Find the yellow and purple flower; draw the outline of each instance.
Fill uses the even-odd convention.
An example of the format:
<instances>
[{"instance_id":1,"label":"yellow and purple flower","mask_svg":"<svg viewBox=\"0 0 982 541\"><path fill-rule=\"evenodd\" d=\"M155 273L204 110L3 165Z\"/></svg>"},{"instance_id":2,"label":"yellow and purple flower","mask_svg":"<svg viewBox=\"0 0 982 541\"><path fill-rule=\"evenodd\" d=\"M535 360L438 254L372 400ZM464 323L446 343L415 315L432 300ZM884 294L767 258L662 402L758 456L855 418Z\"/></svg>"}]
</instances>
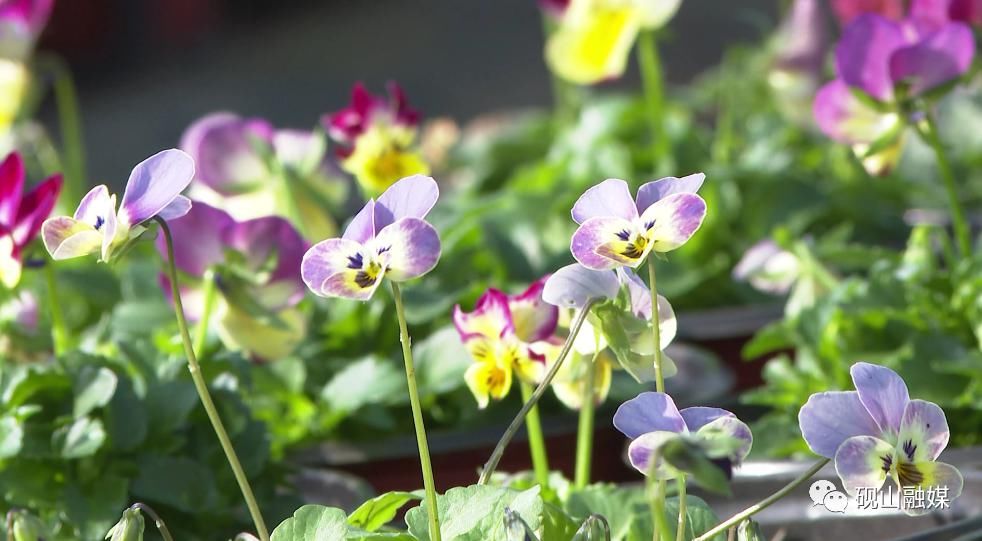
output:
<instances>
[{"instance_id":1,"label":"yellow and purple flower","mask_svg":"<svg viewBox=\"0 0 982 541\"><path fill-rule=\"evenodd\" d=\"M750 428L732 413L724 409L709 407L691 407L678 410L670 395L659 392L644 392L622 404L615 413L613 421L616 428L631 440L627 454L632 465L643 474L649 475L652 471L657 479L674 479L680 472L659 458L655 465L650 464L652 457L660 447L680 434L692 437L698 445L699 440L712 440L718 444L720 439L726 439L728 451L724 456L711 458L725 459L730 467L738 465L749 455L753 440Z\"/></svg>"},{"instance_id":2,"label":"yellow and purple flower","mask_svg":"<svg viewBox=\"0 0 982 541\"><path fill-rule=\"evenodd\" d=\"M399 179L417 174L429 174L429 168L416 146L420 114L410 107L401 87L393 83L389 85L389 98L371 95L360 82L353 87L350 105L342 110L323 116L322 122L329 136L338 143L336 153L343 169L353 175L367 194L374 195L383 191Z\"/></svg>"},{"instance_id":3,"label":"yellow and purple flower","mask_svg":"<svg viewBox=\"0 0 982 541\"><path fill-rule=\"evenodd\" d=\"M681 178L669 177L644 184L638 191L637 199L632 198L626 181L611 178L587 190L577 201L572 210L572 217L580 226L572 237L571 250L575 258L585 267L596 270L608 270L623 266L635 268L642 264L651 252L667 252L682 246L701 225L706 213L706 203L696 192L706 178L701 172Z\"/></svg>"},{"instance_id":4,"label":"yellow and purple flower","mask_svg":"<svg viewBox=\"0 0 982 541\"><path fill-rule=\"evenodd\" d=\"M944 411L934 403L910 398L906 384L898 374L886 367L861 362L853 365L850 371L856 390L826 392L813 394L799 412L798 419L802 434L810 449L818 455L834 460L836 470L847 492L854 495L861 489L879 490L890 476L899 488L929 489L946 488L948 498L952 500L962 493L963 479L959 471L951 465L936 461L948 443L950 435ZM912 508L904 502L903 509L907 514L923 514L926 510Z\"/></svg>"},{"instance_id":5,"label":"yellow and purple flower","mask_svg":"<svg viewBox=\"0 0 982 541\"><path fill-rule=\"evenodd\" d=\"M107 186L101 185L90 190L82 199L73 217L63 216L50 218L42 224L42 237L47 250L54 260L75 258L98 252L102 261L109 262L117 251L146 231L143 224L156 216L169 220L181 217L191 209L191 201L180 194L189 184L194 175L194 161L185 153L175 148L159 152L135 166L131 173L121 202L117 211L115 195L110 195Z\"/></svg>"},{"instance_id":6,"label":"yellow and purple flower","mask_svg":"<svg viewBox=\"0 0 982 541\"><path fill-rule=\"evenodd\" d=\"M219 335L227 346L248 351L261 359L274 360L288 355L302 338L305 330L304 318L295 308L304 295L305 289L300 277L300 264L307 245L298 232L283 218L272 216L239 222L225 212L204 203L196 202L187 214L169 223L173 238L175 264L184 277L181 281L181 294L186 317L191 321L199 321L205 309L205 280L213 280L219 301L214 309L214 317ZM160 282L169 298L172 286L166 275L161 273ZM165 238L158 237L157 247L163 258L167 258Z\"/></svg>"},{"instance_id":7,"label":"yellow and purple flower","mask_svg":"<svg viewBox=\"0 0 982 541\"><path fill-rule=\"evenodd\" d=\"M499 400L505 397L509 392L514 374L529 384L537 383L544 373L546 354L542 347L552 336L556 329L558 318L558 308L543 301L542 294L546 278L534 282L526 291L518 295L508 295L496 289L489 289L479 298L472 312L464 312L458 304L454 309L453 318L456 329L475 362L465 373L465 381L482 409L488 405L489 397Z\"/></svg>"},{"instance_id":8,"label":"yellow and purple flower","mask_svg":"<svg viewBox=\"0 0 982 541\"><path fill-rule=\"evenodd\" d=\"M0 284L11 290L19 283L23 265L23 251L39 232L43 222L51 213L61 189L62 183L61 175L55 175L45 180L28 193L23 194L25 175L23 162L19 154L11 153L0 165Z\"/></svg>"},{"instance_id":9,"label":"yellow and purple flower","mask_svg":"<svg viewBox=\"0 0 982 541\"><path fill-rule=\"evenodd\" d=\"M440 239L435 229L423 219L436 203L440 192L436 183L431 177L416 175L397 181L376 200L371 199L348 225L342 237L324 240L311 247L302 258L301 273L304 282L317 295L327 297L340 297L365 301L370 299L385 277L397 283L424 275L436 266L441 252Z\"/></svg>"}]
</instances>

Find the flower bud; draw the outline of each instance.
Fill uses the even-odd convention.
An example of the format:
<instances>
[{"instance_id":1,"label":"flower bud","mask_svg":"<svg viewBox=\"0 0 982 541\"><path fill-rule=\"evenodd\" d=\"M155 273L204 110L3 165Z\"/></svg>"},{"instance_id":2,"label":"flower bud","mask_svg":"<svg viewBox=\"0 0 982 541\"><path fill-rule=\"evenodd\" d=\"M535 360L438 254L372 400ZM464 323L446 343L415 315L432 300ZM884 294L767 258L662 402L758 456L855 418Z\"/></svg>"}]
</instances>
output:
<instances>
[{"instance_id":1,"label":"flower bud","mask_svg":"<svg viewBox=\"0 0 982 541\"><path fill-rule=\"evenodd\" d=\"M106 535L105 539L112 541L142 541L145 525L144 519L139 509L131 507L124 511L120 520Z\"/></svg>"}]
</instances>

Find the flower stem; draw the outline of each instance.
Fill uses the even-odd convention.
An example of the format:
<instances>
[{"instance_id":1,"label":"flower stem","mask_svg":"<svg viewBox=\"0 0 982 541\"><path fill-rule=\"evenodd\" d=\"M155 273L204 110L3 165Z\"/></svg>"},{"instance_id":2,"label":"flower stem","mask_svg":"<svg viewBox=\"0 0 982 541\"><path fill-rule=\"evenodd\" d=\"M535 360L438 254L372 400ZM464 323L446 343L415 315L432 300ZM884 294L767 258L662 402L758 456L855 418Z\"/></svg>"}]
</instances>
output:
<instances>
[{"instance_id":1,"label":"flower stem","mask_svg":"<svg viewBox=\"0 0 982 541\"><path fill-rule=\"evenodd\" d=\"M589 362L583 392L583 401L580 408L577 438L574 487L578 489L583 489L589 484L590 480L594 425L595 403L594 396L596 364L599 353L599 347Z\"/></svg>"},{"instance_id":2,"label":"flower stem","mask_svg":"<svg viewBox=\"0 0 982 541\"><path fill-rule=\"evenodd\" d=\"M549 467L545 444L539 415L537 406L533 406L529 411L525 419L532 463L536 479L542 487L548 486L549 471ZM528 402L533 392L532 386L524 381L520 380L519 384L522 396L523 402Z\"/></svg>"},{"instance_id":3,"label":"flower stem","mask_svg":"<svg viewBox=\"0 0 982 541\"><path fill-rule=\"evenodd\" d=\"M947 194L953 225L955 240L961 256L966 258L971 252L971 236L970 229L959 200L957 188L952 168L938 134L937 125L932 116L928 113L925 117L924 127L921 131L922 136L933 150L936 156L938 168Z\"/></svg>"},{"instance_id":4,"label":"flower stem","mask_svg":"<svg viewBox=\"0 0 982 541\"><path fill-rule=\"evenodd\" d=\"M175 313L188 362L189 371L203 406L221 445L245 500L261 541L269 541L270 537L251 487L212 399L196 358L182 304L175 261L172 235L165 220L155 216L154 220L159 224L164 236L167 250L167 269L171 284Z\"/></svg>"},{"instance_id":5,"label":"flower stem","mask_svg":"<svg viewBox=\"0 0 982 541\"><path fill-rule=\"evenodd\" d=\"M667 155L669 148L669 142L664 130L664 92L662 68L657 46L656 30L644 30L639 35L637 55L647 109L652 149L652 169L657 172L660 168L661 162Z\"/></svg>"},{"instance_id":6,"label":"flower stem","mask_svg":"<svg viewBox=\"0 0 982 541\"><path fill-rule=\"evenodd\" d=\"M71 72L64 60L55 56L47 56L42 59L53 77L53 90L59 121L63 149L66 186L63 191L65 200L72 201L79 198L87 185L85 170L85 154L80 111L76 89Z\"/></svg>"},{"instance_id":7,"label":"flower stem","mask_svg":"<svg viewBox=\"0 0 982 541\"><path fill-rule=\"evenodd\" d=\"M684 475L679 475L676 481L679 501L678 510L678 518L676 534L676 541L685 541L686 537L686 523L687 511L686 480Z\"/></svg>"},{"instance_id":8,"label":"flower stem","mask_svg":"<svg viewBox=\"0 0 982 541\"><path fill-rule=\"evenodd\" d=\"M139 502L132 505L130 509L138 509L149 516L153 521L164 541L174 541L173 537L163 520L159 516L151 507L145 504Z\"/></svg>"},{"instance_id":9,"label":"flower stem","mask_svg":"<svg viewBox=\"0 0 982 541\"><path fill-rule=\"evenodd\" d=\"M529 411L534 407L545 392L558 372L563 362L572 349L574 341L587 317L589 312L596 300L591 298L581 310L574 321L570 329L570 333L565 342L555 362L534 391L530 399L526 401L522 408L505 431L482 469L478 483L482 485L487 484L501 459L506 448L521 426Z\"/></svg>"},{"instance_id":10,"label":"flower stem","mask_svg":"<svg viewBox=\"0 0 982 541\"><path fill-rule=\"evenodd\" d=\"M817 462L803 474L775 493L754 505L736 514L693 540L694 541L706 541L718 534L729 528L737 525L744 520L765 509L785 496L798 486L807 481L827 464L831 459L823 458Z\"/></svg>"},{"instance_id":11,"label":"flower stem","mask_svg":"<svg viewBox=\"0 0 982 541\"><path fill-rule=\"evenodd\" d=\"M649 505L652 518L653 535L652 541L671 541L671 535L666 518L665 508L666 484L664 480L656 479L657 462L658 464L659 457L657 449L650 458L649 469L646 479L646 484L649 495Z\"/></svg>"},{"instance_id":12,"label":"flower stem","mask_svg":"<svg viewBox=\"0 0 982 541\"><path fill-rule=\"evenodd\" d=\"M217 298L217 288L215 272L209 268L204 274L203 281L203 301L204 301L202 313L196 327L193 347L194 351L199 352L203 351L206 341L208 333L210 319L213 312Z\"/></svg>"},{"instance_id":13,"label":"flower stem","mask_svg":"<svg viewBox=\"0 0 982 541\"><path fill-rule=\"evenodd\" d=\"M395 282L390 282L400 329L400 336L416 437L420 459L429 521L429 537L431 541L440 541L441 537L437 502L437 498L421 406L416 382L414 366L411 349L411 338L408 331L400 289Z\"/></svg>"},{"instance_id":14,"label":"flower stem","mask_svg":"<svg viewBox=\"0 0 982 541\"><path fill-rule=\"evenodd\" d=\"M659 312L656 279L655 258L649 254L648 261L648 269L651 304L654 353L654 361L656 390L659 392L665 392L665 388L663 372L663 354L661 346L660 329L660 317Z\"/></svg>"},{"instance_id":15,"label":"flower stem","mask_svg":"<svg viewBox=\"0 0 982 541\"><path fill-rule=\"evenodd\" d=\"M53 345L56 358L64 354L68 348L68 338L58 297L57 280L53 261L47 261L45 264L45 274L47 289L47 297L51 320Z\"/></svg>"}]
</instances>

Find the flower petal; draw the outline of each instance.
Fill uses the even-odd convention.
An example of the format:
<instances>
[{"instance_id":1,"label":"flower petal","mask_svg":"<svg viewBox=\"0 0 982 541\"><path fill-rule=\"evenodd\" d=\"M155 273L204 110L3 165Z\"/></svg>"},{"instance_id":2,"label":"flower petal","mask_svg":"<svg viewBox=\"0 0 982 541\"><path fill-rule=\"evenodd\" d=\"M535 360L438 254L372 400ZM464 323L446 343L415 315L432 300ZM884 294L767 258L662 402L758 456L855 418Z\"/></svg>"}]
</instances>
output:
<instances>
[{"instance_id":1,"label":"flower petal","mask_svg":"<svg viewBox=\"0 0 982 541\"><path fill-rule=\"evenodd\" d=\"M975 52L975 41L973 32L967 25L960 23L950 23L913 45L896 50L889 59L889 73L895 84L905 80L910 83L909 93L915 96L962 76L970 68Z\"/></svg>"},{"instance_id":2,"label":"flower petal","mask_svg":"<svg viewBox=\"0 0 982 541\"><path fill-rule=\"evenodd\" d=\"M464 312L459 305L455 306L453 314L453 322L462 340L467 341L476 337L482 337L495 340L500 339L514 332L513 320L509 309L507 296L499 290L493 288L488 290L478 299L472 312Z\"/></svg>"},{"instance_id":3,"label":"flower petal","mask_svg":"<svg viewBox=\"0 0 982 541\"><path fill-rule=\"evenodd\" d=\"M695 173L681 178L673 177L666 177L655 181L649 182L641 186L638 191L636 208L642 213L649 207L656 202L672 194L679 193L697 193L701 187L705 179L705 173Z\"/></svg>"},{"instance_id":4,"label":"flower petal","mask_svg":"<svg viewBox=\"0 0 982 541\"><path fill-rule=\"evenodd\" d=\"M840 79L836 79L823 86L816 95L813 107L814 117L820 129L829 137L841 143L854 145L859 144L869 144L895 128L902 119L895 113L881 113L866 105L857 98L847 84Z\"/></svg>"},{"instance_id":5,"label":"flower petal","mask_svg":"<svg viewBox=\"0 0 982 541\"><path fill-rule=\"evenodd\" d=\"M176 266L183 272L194 277L201 277L208 267L220 262L224 259L224 244L221 237L224 231L236 222L224 211L203 203L195 203L189 212L182 217L168 223L174 242L174 256ZM156 248L166 260L167 253L166 240L162 234L156 238Z\"/></svg>"},{"instance_id":6,"label":"flower petal","mask_svg":"<svg viewBox=\"0 0 982 541\"><path fill-rule=\"evenodd\" d=\"M273 126L264 120L243 118L233 113L219 112L202 117L190 126L182 136L180 147L191 156L196 166L195 179L222 195L233 195L259 186L270 174L266 165L253 146L256 140L270 142L273 136Z\"/></svg>"},{"instance_id":7,"label":"flower petal","mask_svg":"<svg viewBox=\"0 0 982 541\"><path fill-rule=\"evenodd\" d=\"M529 343L547 339L555 332L558 323L559 311L558 307L547 302L542 298L546 280L550 277L546 276L533 283L521 294L508 297L508 307L518 339L524 342Z\"/></svg>"},{"instance_id":8,"label":"flower petal","mask_svg":"<svg viewBox=\"0 0 982 541\"><path fill-rule=\"evenodd\" d=\"M271 325L257 319L251 315L226 303L222 303L224 308L216 314L218 334L226 346L234 350L244 350L259 360L274 361L284 358L294 351L305 335L307 321L303 313L297 308L286 309L276 314L280 325Z\"/></svg>"},{"instance_id":9,"label":"flower petal","mask_svg":"<svg viewBox=\"0 0 982 541\"><path fill-rule=\"evenodd\" d=\"M301 265L301 276L306 286L317 295L364 299L370 298L381 279L361 280L363 287L357 281L357 273L362 272L364 263L363 246L355 242L344 239L327 239L311 247L304 255Z\"/></svg>"},{"instance_id":10,"label":"flower petal","mask_svg":"<svg viewBox=\"0 0 982 541\"><path fill-rule=\"evenodd\" d=\"M21 256L12 236L4 232L1 224L0 227L0 283L9 290L13 290L20 281L22 273L22 267Z\"/></svg>"},{"instance_id":11,"label":"flower petal","mask_svg":"<svg viewBox=\"0 0 982 541\"><path fill-rule=\"evenodd\" d=\"M934 461L946 447L950 436L948 424L943 410L936 404L915 398L907 403L899 426L898 443L898 448L903 450L909 462Z\"/></svg>"},{"instance_id":12,"label":"flower petal","mask_svg":"<svg viewBox=\"0 0 982 541\"><path fill-rule=\"evenodd\" d=\"M182 195L178 195L163 209L157 214L162 220L168 221L177 219L187 214L190 210L193 202L188 198Z\"/></svg>"},{"instance_id":13,"label":"flower petal","mask_svg":"<svg viewBox=\"0 0 982 541\"><path fill-rule=\"evenodd\" d=\"M650 251L665 252L679 248L699 229L706 215L706 203L699 195L688 193L679 193L669 195L649 206L641 216L641 220L647 229L650 243Z\"/></svg>"},{"instance_id":14,"label":"flower petal","mask_svg":"<svg viewBox=\"0 0 982 541\"><path fill-rule=\"evenodd\" d=\"M571 241L571 251L575 259L587 268L595 270L608 270L616 268L620 264L627 264L620 261L628 261L633 265L640 264L640 258L628 258L622 254L638 255L633 244L629 245L636 236L633 223L621 218L613 217L592 217L584 222L575 232ZM608 255L600 255L599 250L604 250Z\"/></svg>"},{"instance_id":15,"label":"flower petal","mask_svg":"<svg viewBox=\"0 0 982 541\"><path fill-rule=\"evenodd\" d=\"M278 216L267 216L243 222L237 224L233 222L222 230L222 243L245 255L249 266L257 271L261 269L269 271L268 281L262 286L259 297L263 298L263 305L272 310L282 310L295 304L302 299L304 292L304 285L300 278L301 263L307 247L306 243L289 221ZM275 257L275 267L268 268L272 257Z\"/></svg>"},{"instance_id":16,"label":"flower petal","mask_svg":"<svg viewBox=\"0 0 982 541\"><path fill-rule=\"evenodd\" d=\"M47 219L42 226L42 238L46 248L53 259L60 260L84 256L99 251L103 241L103 234L90 225L66 216Z\"/></svg>"},{"instance_id":17,"label":"flower petal","mask_svg":"<svg viewBox=\"0 0 982 541\"><path fill-rule=\"evenodd\" d=\"M489 397L499 400L504 398L510 389L511 381L511 371L493 362L484 362L471 365L464 374L465 382L477 401L480 409L484 409L488 405Z\"/></svg>"},{"instance_id":18,"label":"flower petal","mask_svg":"<svg viewBox=\"0 0 982 541\"><path fill-rule=\"evenodd\" d=\"M726 456L716 456L710 453L710 458L728 458L736 465L740 464L749 454L753 443L753 438L751 430L747 425L731 414L730 416L719 416L695 430L689 425L689 431L694 431L703 440L714 445L709 449L711 453L719 449L725 449Z\"/></svg>"},{"instance_id":19,"label":"flower petal","mask_svg":"<svg viewBox=\"0 0 982 541\"><path fill-rule=\"evenodd\" d=\"M709 407L691 407L680 410L680 413L685 422L686 426L690 432L694 432L709 423L723 417L736 417L733 413L721 408Z\"/></svg>"},{"instance_id":20,"label":"flower petal","mask_svg":"<svg viewBox=\"0 0 982 541\"><path fill-rule=\"evenodd\" d=\"M118 226L117 213L109 212L106 216L105 222L101 228L96 227L102 235L101 257L101 261L109 262L111 258L111 252L117 237ZM109 208L115 208L116 204L116 197L114 193L110 198Z\"/></svg>"},{"instance_id":21,"label":"flower petal","mask_svg":"<svg viewBox=\"0 0 982 541\"><path fill-rule=\"evenodd\" d=\"M900 429L906 406L910 400L906 384L894 371L885 367L863 362L854 364L850 369L852 379L863 405L878 425L883 433L889 433L896 434Z\"/></svg>"},{"instance_id":22,"label":"flower petal","mask_svg":"<svg viewBox=\"0 0 982 541\"><path fill-rule=\"evenodd\" d=\"M853 391L816 393L812 395L799 411L798 418L802 435L811 450L822 457L833 458L839 446L850 437L865 435L878 436L881 430L862 404L858 392Z\"/></svg>"},{"instance_id":23,"label":"flower petal","mask_svg":"<svg viewBox=\"0 0 982 541\"><path fill-rule=\"evenodd\" d=\"M925 497L924 506L914 498L908 501L901 495L901 508L907 515L916 516L947 508L953 500L960 496L963 490L964 482L963 475L954 467L944 462L922 462L911 465L921 478L920 482L914 485L907 485L924 491Z\"/></svg>"},{"instance_id":24,"label":"flower petal","mask_svg":"<svg viewBox=\"0 0 982 541\"><path fill-rule=\"evenodd\" d=\"M839 447L834 456L834 465L847 493L854 496L862 489L871 488L877 490L882 487L893 459L894 447L887 442L872 436L855 436L845 440Z\"/></svg>"},{"instance_id":25,"label":"flower petal","mask_svg":"<svg viewBox=\"0 0 982 541\"><path fill-rule=\"evenodd\" d=\"M195 168L194 162L190 156L184 152L176 149L168 149L155 154L135 166L129 178L121 204L119 215L120 221L127 225L134 225L144 222L164 210L188 185L194 176Z\"/></svg>"},{"instance_id":26,"label":"flower petal","mask_svg":"<svg viewBox=\"0 0 982 541\"><path fill-rule=\"evenodd\" d=\"M643 434L658 431L681 433L686 429L684 420L670 396L661 392L644 392L620 405L613 418L614 426L629 438L637 438Z\"/></svg>"},{"instance_id":27,"label":"flower petal","mask_svg":"<svg viewBox=\"0 0 982 541\"><path fill-rule=\"evenodd\" d=\"M23 162L19 154L15 152L8 155L0 165L0 224L4 224L9 227L13 225L20 207L24 180L24 167Z\"/></svg>"},{"instance_id":28,"label":"flower petal","mask_svg":"<svg viewBox=\"0 0 982 541\"><path fill-rule=\"evenodd\" d=\"M362 209L351 219L345 230L342 238L364 244L374 237L376 232L375 215L376 203L374 199L369 199Z\"/></svg>"},{"instance_id":29,"label":"flower petal","mask_svg":"<svg viewBox=\"0 0 982 541\"><path fill-rule=\"evenodd\" d=\"M62 186L62 175L54 175L38 185L21 200L11 233L18 246L24 246L36 236L44 220L48 218L56 202Z\"/></svg>"},{"instance_id":30,"label":"flower petal","mask_svg":"<svg viewBox=\"0 0 982 541\"><path fill-rule=\"evenodd\" d=\"M608 179L585 191L578 199L574 205L571 212L573 220L578 224L582 224L591 218L600 217L615 217L627 220L632 220L638 216L638 208L631 196L627 182L619 179Z\"/></svg>"},{"instance_id":31,"label":"flower petal","mask_svg":"<svg viewBox=\"0 0 982 541\"><path fill-rule=\"evenodd\" d=\"M652 457L658 449L670 440L679 436L675 433L668 431L653 431L639 436L630 443L628 450L629 460L633 467L646 476L653 470L650 462ZM655 466L655 478L660 479L674 479L677 475L676 471L659 459Z\"/></svg>"},{"instance_id":32,"label":"flower petal","mask_svg":"<svg viewBox=\"0 0 982 541\"><path fill-rule=\"evenodd\" d=\"M412 218L423 219L435 205L439 197L439 189L435 180L429 176L421 175L414 175L399 180L391 185L378 199L375 206L375 232L380 233L383 228L403 218Z\"/></svg>"},{"instance_id":33,"label":"flower petal","mask_svg":"<svg viewBox=\"0 0 982 541\"><path fill-rule=\"evenodd\" d=\"M890 75L890 57L896 50L905 45L903 32L899 24L875 14L863 14L853 20L844 30L836 49L836 63L838 76L849 86L861 89L874 98L881 100L889 100L893 94L893 80Z\"/></svg>"},{"instance_id":34,"label":"flower petal","mask_svg":"<svg viewBox=\"0 0 982 541\"><path fill-rule=\"evenodd\" d=\"M370 249L374 249L379 256L385 258L387 271L386 277L395 282L405 281L426 274L436 266L441 252L440 240L437 232L430 224L419 218L407 217L402 218L380 230L378 234L370 244Z\"/></svg>"},{"instance_id":35,"label":"flower petal","mask_svg":"<svg viewBox=\"0 0 982 541\"><path fill-rule=\"evenodd\" d=\"M589 269L578 263L574 263L558 270L547 279L542 292L542 296L545 302L560 307L582 308L590 299L611 299L616 297L620 286L615 274L607 270L601 271Z\"/></svg>"},{"instance_id":36,"label":"flower petal","mask_svg":"<svg viewBox=\"0 0 982 541\"><path fill-rule=\"evenodd\" d=\"M100 229L107 219L109 214L115 214L116 209L107 187L104 185L99 185L91 189L82 199L74 214L74 219L86 223L96 229Z\"/></svg>"}]
</instances>

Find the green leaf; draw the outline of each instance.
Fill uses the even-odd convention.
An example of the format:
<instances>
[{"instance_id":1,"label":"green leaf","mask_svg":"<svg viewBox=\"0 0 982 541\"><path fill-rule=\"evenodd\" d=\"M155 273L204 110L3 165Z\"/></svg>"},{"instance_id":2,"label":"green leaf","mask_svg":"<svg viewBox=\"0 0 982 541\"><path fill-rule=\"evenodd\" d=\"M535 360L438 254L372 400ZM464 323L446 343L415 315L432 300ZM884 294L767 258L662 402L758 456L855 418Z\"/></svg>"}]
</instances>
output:
<instances>
[{"instance_id":1,"label":"green leaf","mask_svg":"<svg viewBox=\"0 0 982 541\"><path fill-rule=\"evenodd\" d=\"M202 464L189 458L151 455L142 457L137 462L139 472L131 487L132 494L138 499L162 503L184 512L199 514L214 508L219 497L211 470Z\"/></svg>"},{"instance_id":2,"label":"green leaf","mask_svg":"<svg viewBox=\"0 0 982 541\"><path fill-rule=\"evenodd\" d=\"M76 418L84 417L94 410L107 404L112 398L117 386L118 379L115 373L108 368L88 365L82 368L77 377L74 387L75 397L73 409L73 413Z\"/></svg>"},{"instance_id":3,"label":"green leaf","mask_svg":"<svg viewBox=\"0 0 982 541\"><path fill-rule=\"evenodd\" d=\"M16 417L8 415L0 418L0 459L16 456L21 450L23 443L24 433L22 424Z\"/></svg>"},{"instance_id":4,"label":"green leaf","mask_svg":"<svg viewBox=\"0 0 982 541\"><path fill-rule=\"evenodd\" d=\"M409 492L393 491L380 495L365 502L348 516L348 523L352 526L360 528L368 532L374 532L392 520L403 506L410 501L422 499L419 495Z\"/></svg>"},{"instance_id":5,"label":"green leaf","mask_svg":"<svg viewBox=\"0 0 982 541\"><path fill-rule=\"evenodd\" d=\"M146 440L148 429L148 416L145 403L137 396L129 379L124 378L119 381L116 390L107 408L105 418L107 430L113 449L121 451L128 451L134 449Z\"/></svg>"},{"instance_id":6,"label":"green leaf","mask_svg":"<svg viewBox=\"0 0 982 541\"><path fill-rule=\"evenodd\" d=\"M370 404L395 404L404 403L407 399L405 391L405 374L394 362L374 356L370 356L346 365L324 388L321 394L322 398L334 409L351 412Z\"/></svg>"},{"instance_id":7,"label":"green leaf","mask_svg":"<svg viewBox=\"0 0 982 541\"><path fill-rule=\"evenodd\" d=\"M58 372L51 368L37 367L32 366L28 368L15 372L8 384L2 399L3 404L8 410L20 405L38 393L47 392L54 392L59 393L71 390L71 380L65 373Z\"/></svg>"},{"instance_id":8,"label":"green leaf","mask_svg":"<svg viewBox=\"0 0 982 541\"><path fill-rule=\"evenodd\" d=\"M684 437L677 437L667 440L660 448L660 452L664 461L680 471L685 472L702 487L715 493L730 494L729 482L725 472L716 465L709 457L706 452L699 444Z\"/></svg>"},{"instance_id":9,"label":"green leaf","mask_svg":"<svg viewBox=\"0 0 982 541\"><path fill-rule=\"evenodd\" d=\"M295 511L292 517L286 519L275 528L271 536L271 541L299 541L328 540L342 540L347 538L348 528L344 511L339 509L316 505L304 505Z\"/></svg>"},{"instance_id":10,"label":"green leaf","mask_svg":"<svg viewBox=\"0 0 982 541\"><path fill-rule=\"evenodd\" d=\"M100 539L113 525L117 519L119 509L127 505L128 488L129 482L124 477L109 474L97 477L82 485L73 484L66 487L64 495L64 507L66 515L79 530L81 539Z\"/></svg>"},{"instance_id":11,"label":"green leaf","mask_svg":"<svg viewBox=\"0 0 982 541\"><path fill-rule=\"evenodd\" d=\"M70 425L59 428L51 435L54 448L58 450L63 458L74 459L93 455L101 448L107 436L101 420L88 417L82 417L73 421Z\"/></svg>"},{"instance_id":12,"label":"green leaf","mask_svg":"<svg viewBox=\"0 0 982 541\"><path fill-rule=\"evenodd\" d=\"M520 492L501 487L495 487L484 485L472 485L468 487L458 487L450 489L443 495L438 497L438 510L441 526L441 534L443 539L458 541L482 541L505 538L505 507L509 508L520 516L531 529L536 530L540 527L543 504L537 487ZM410 533L422 541L429 541L427 509L425 500L423 504L408 511L405 518Z\"/></svg>"},{"instance_id":13,"label":"green leaf","mask_svg":"<svg viewBox=\"0 0 982 541\"><path fill-rule=\"evenodd\" d=\"M580 520L586 520L591 514L598 514L606 517L611 533L611 539L616 541L626 539L630 531L634 528L637 521L650 520L648 504L642 489L637 487L623 487L607 484L595 484L571 493L567 505L567 509L572 516Z\"/></svg>"},{"instance_id":14,"label":"green leaf","mask_svg":"<svg viewBox=\"0 0 982 541\"><path fill-rule=\"evenodd\" d=\"M413 353L421 395L425 397L434 394L445 394L460 388L464 385L464 374L473 361L461 341L456 329L451 326L447 326L435 332L414 346Z\"/></svg>"},{"instance_id":15,"label":"green leaf","mask_svg":"<svg viewBox=\"0 0 982 541\"><path fill-rule=\"evenodd\" d=\"M690 540L703 534L716 526L719 522L718 517L705 501L698 497L691 495L686 496L686 526L685 539ZM677 520L679 509L679 500L677 496L666 499L666 515L674 538L677 532ZM721 533L713 537L713 541L723 541L727 538Z\"/></svg>"}]
</instances>

